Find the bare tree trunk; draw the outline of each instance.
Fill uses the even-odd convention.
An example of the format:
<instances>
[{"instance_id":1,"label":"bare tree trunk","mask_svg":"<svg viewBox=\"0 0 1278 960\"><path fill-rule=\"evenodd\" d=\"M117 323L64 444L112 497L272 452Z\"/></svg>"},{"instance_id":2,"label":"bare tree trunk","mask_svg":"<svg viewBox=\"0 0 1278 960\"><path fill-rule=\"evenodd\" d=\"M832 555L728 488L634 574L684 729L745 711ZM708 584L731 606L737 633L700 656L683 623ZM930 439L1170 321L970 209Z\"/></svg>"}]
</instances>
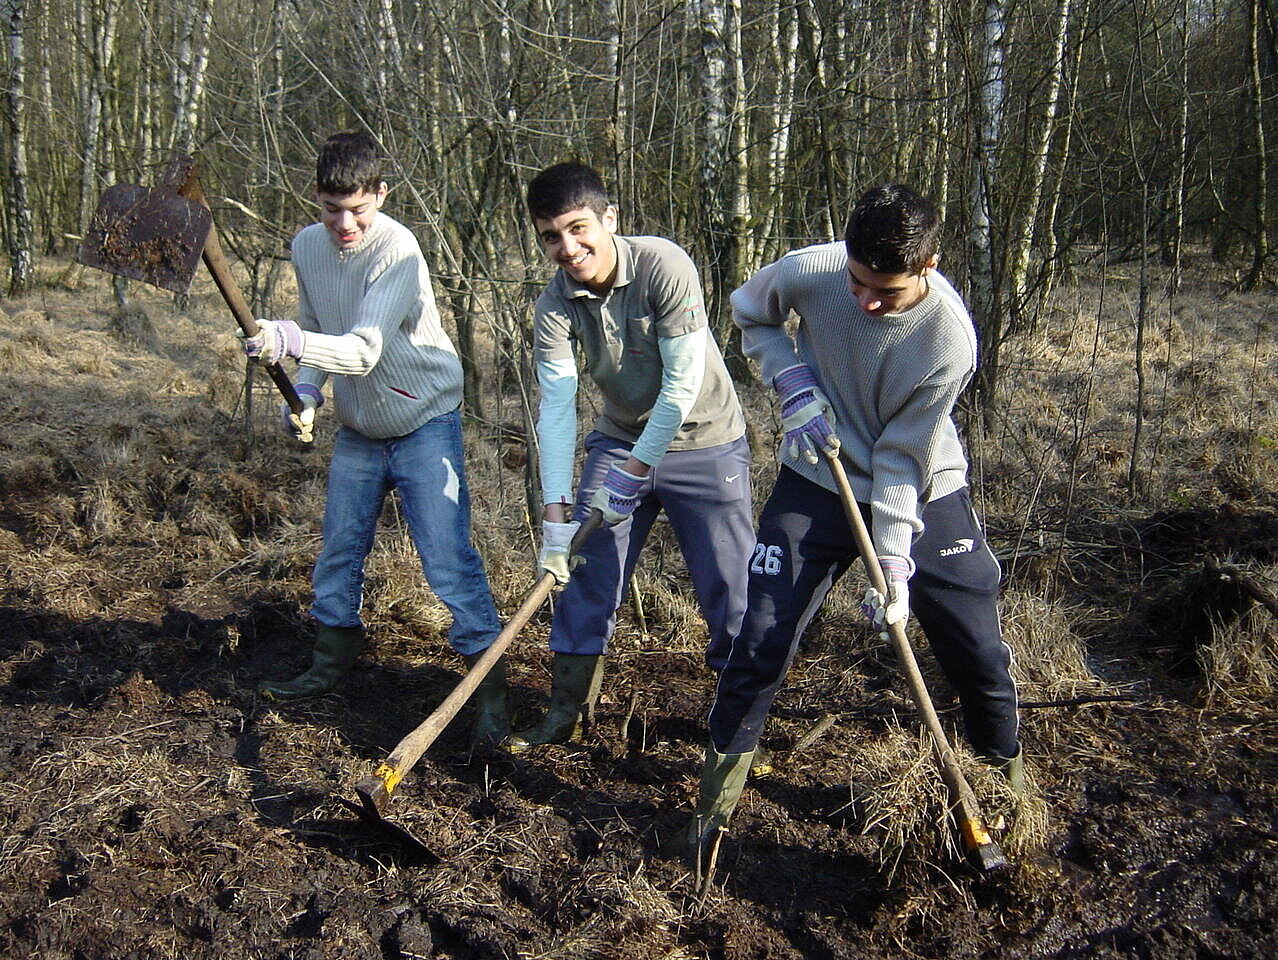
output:
<instances>
[{"instance_id":1,"label":"bare tree trunk","mask_svg":"<svg viewBox=\"0 0 1278 960\"><path fill-rule=\"evenodd\" d=\"M1062 272L1060 261L1065 245L1058 229L1058 214L1063 196L1065 179L1069 164L1084 45L1081 36L1076 40L1071 73L1069 79L1068 105L1060 132L1060 142L1053 180L1053 185L1049 195L1042 228L1045 250L1042 272L1043 298L1048 297L1058 281ZM1079 20L1081 25L1087 22L1090 6L1089 0L1085 0Z\"/></svg>"},{"instance_id":2,"label":"bare tree trunk","mask_svg":"<svg viewBox=\"0 0 1278 960\"><path fill-rule=\"evenodd\" d=\"M7 200L10 216L9 247L10 263L9 296L20 296L28 290L33 278L33 225L27 186L27 142L25 96L25 59L23 32L26 10L25 0L5 0L5 11L8 30L9 73L6 91L9 134Z\"/></svg>"},{"instance_id":3,"label":"bare tree trunk","mask_svg":"<svg viewBox=\"0 0 1278 960\"><path fill-rule=\"evenodd\" d=\"M729 190L731 213L727 260L729 272L726 278L725 297L744 282L752 264L754 254L749 226L750 215L749 162L746 79L742 43L742 0L729 0L728 7L729 18L727 38L727 49L731 73L730 99L731 141L732 147L728 167L731 172L731 184ZM722 342L732 354L739 354L740 331L728 318Z\"/></svg>"},{"instance_id":4,"label":"bare tree trunk","mask_svg":"<svg viewBox=\"0 0 1278 960\"><path fill-rule=\"evenodd\" d=\"M1049 148L1055 132L1064 72L1066 41L1073 0L1057 0L1056 18L1053 42L1053 56L1037 138L1032 148L1033 152L1029 159L1029 174L1028 191L1010 242L1008 274L1008 289L1014 313L1013 323L1022 323L1029 291L1029 266L1035 226L1047 171Z\"/></svg>"},{"instance_id":5,"label":"bare tree trunk","mask_svg":"<svg viewBox=\"0 0 1278 960\"><path fill-rule=\"evenodd\" d=\"M1176 147L1177 153L1174 179L1171 189L1172 208L1170 229L1163 253L1163 263L1171 268L1169 286L1172 293L1178 291L1181 283L1182 257L1185 223L1185 191L1189 158L1189 53L1190 5L1189 0L1181 0L1179 30L1180 38L1180 83L1179 110L1176 134Z\"/></svg>"},{"instance_id":6,"label":"bare tree trunk","mask_svg":"<svg viewBox=\"0 0 1278 960\"><path fill-rule=\"evenodd\" d=\"M176 57L173 69L173 93L176 106L171 143L172 149L188 154L194 151L204 92L209 46L209 35L212 13L212 0L200 0L199 6L180 7L182 15L177 25L179 32Z\"/></svg>"},{"instance_id":7,"label":"bare tree trunk","mask_svg":"<svg viewBox=\"0 0 1278 960\"><path fill-rule=\"evenodd\" d=\"M841 226L839 212L843 201L836 195L835 150L833 143L834 134L827 127L827 110L820 108L828 99L826 62L822 32L811 4L801 1L797 6L801 28L801 40L812 76L811 95L818 105L816 113L816 141L813 147L819 157L823 208L821 212L824 222L823 234L832 237Z\"/></svg>"},{"instance_id":8,"label":"bare tree trunk","mask_svg":"<svg viewBox=\"0 0 1278 960\"><path fill-rule=\"evenodd\" d=\"M626 161L628 119L624 70L624 49L622 43L622 12L618 0L602 0L600 7L605 27L605 55L612 72L611 108L607 131L612 164L613 193L622 209L630 215L634 214L634 186Z\"/></svg>"},{"instance_id":9,"label":"bare tree trunk","mask_svg":"<svg viewBox=\"0 0 1278 960\"><path fill-rule=\"evenodd\" d=\"M1250 0L1248 7L1248 18L1249 35L1248 42L1250 101L1256 164L1256 180L1254 193L1253 248L1252 266L1243 282L1244 289L1253 290L1262 282L1268 257L1267 184L1267 155L1264 119L1264 103L1260 40L1260 0Z\"/></svg>"},{"instance_id":10,"label":"bare tree trunk","mask_svg":"<svg viewBox=\"0 0 1278 960\"><path fill-rule=\"evenodd\" d=\"M776 81L776 92L771 105L771 131L768 147L767 186L767 213L762 222L760 240L764 260L774 259L781 251L783 244L777 236L782 221L781 217L789 175L791 129L795 100L796 59L798 54L798 14L792 10L784 17L781 0L772 0L770 14L775 42L769 45L769 58Z\"/></svg>"},{"instance_id":11,"label":"bare tree trunk","mask_svg":"<svg viewBox=\"0 0 1278 960\"><path fill-rule=\"evenodd\" d=\"M944 8L939 0L927 0L926 13L922 28L924 54L927 82L936 100L924 109L922 127L925 135L922 168L918 176L930 184L929 194L945 218L949 199L949 157L947 148L949 123L949 76L947 66L947 48L943 25Z\"/></svg>"},{"instance_id":12,"label":"bare tree trunk","mask_svg":"<svg viewBox=\"0 0 1278 960\"><path fill-rule=\"evenodd\" d=\"M997 278L994 224L996 187L998 183L998 146L1000 142L1004 99L1004 66L1005 0L984 0L979 35L979 84L972 102L976 125L974 151L970 171L970 194L971 222L969 241L971 253L970 285L974 318L980 331L981 357L975 388L985 427L991 427L996 405L996 390L999 373L999 352L1004 332L1003 311Z\"/></svg>"}]
</instances>

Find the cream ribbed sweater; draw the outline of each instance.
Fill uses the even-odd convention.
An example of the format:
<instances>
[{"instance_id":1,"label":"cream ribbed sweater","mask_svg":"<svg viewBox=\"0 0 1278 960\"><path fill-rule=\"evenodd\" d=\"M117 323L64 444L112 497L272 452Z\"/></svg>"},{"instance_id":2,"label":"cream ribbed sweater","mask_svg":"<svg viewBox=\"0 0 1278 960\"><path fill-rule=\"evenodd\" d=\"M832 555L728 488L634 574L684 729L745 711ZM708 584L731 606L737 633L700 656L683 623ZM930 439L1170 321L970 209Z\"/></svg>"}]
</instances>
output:
<instances>
[{"instance_id":1,"label":"cream ribbed sweater","mask_svg":"<svg viewBox=\"0 0 1278 960\"><path fill-rule=\"evenodd\" d=\"M335 413L341 423L375 440L407 435L431 419L459 407L462 396L462 369L453 345L441 325L427 268L416 238L404 225L379 212L360 245L341 251L321 223L303 228L292 241L292 255L299 291L299 324L306 333L297 380L321 387L332 373Z\"/></svg>"},{"instance_id":2,"label":"cream ribbed sweater","mask_svg":"<svg viewBox=\"0 0 1278 960\"><path fill-rule=\"evenodd\" d=\"M951 415L956 399L976 369L976 341L972 323L963 302L945 278L935 271L928 273L929 293L915 306L902 314L874 317L862 311L846 285L847 254L841 241L796 250L761 270L731 295L735 321L742 330L743 352L759 362L763 381L770 385L776 374L800 360L809 365L834 408L843 462L858 501L872 506L874 542L879 553L908 557L913 536L922 530L921 505L960 489L966 482L967 462ZM785 465L831 491L838 490L826 464L785 457ZM793 310L801 318L794 340L782 328Z\"/></svg>"}]
</instances>

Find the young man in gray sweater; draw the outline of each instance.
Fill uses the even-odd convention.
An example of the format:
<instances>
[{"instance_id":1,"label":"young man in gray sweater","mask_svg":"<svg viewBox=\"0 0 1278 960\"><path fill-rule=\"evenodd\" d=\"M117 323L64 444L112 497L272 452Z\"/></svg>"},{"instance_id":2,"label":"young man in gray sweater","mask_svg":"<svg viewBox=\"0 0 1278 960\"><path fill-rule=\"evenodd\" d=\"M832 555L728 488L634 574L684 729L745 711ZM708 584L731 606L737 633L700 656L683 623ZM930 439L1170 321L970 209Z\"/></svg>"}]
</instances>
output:
<instances>
[{"instance_id":1,"label":"young man in gray sweater","mask_svg":"<svg viewBox=\"0 0 1278 960\"><path fill-rule=\"evenodd\" d=\"M1011 649L1002 641L997 606L1000 569L983 536L967 487L967 464L951 411L976 368L976 340L970 317L958 294L936 269L940 221L935 205L903 185L872 188L859 199L850 216L844 240L796 250L758 272L731 297L746 354L759 362L762 378L778 390L784 431L781 470L762 515L750 562L746 615L719 681L709 720L710 735L698 809L688 838L695 857L728 819L741 794L760 731L805 629L833 585L859 556L824 452L839 455L868 526L889 586L889 597L873 599L871 614L887 624L902 622L913 608L946 676L960 696L967 735L974 749L1019 787L1023 782ZM794 338L783 328L792 311L800 319Z\"/></svg>"},{"instance_id":2,"label":"young man in gray sweater","mask_svg":"<svg viewBox=\"0 0 1278 960\"><path fill-rule=\"evenodd\" d=\"M290 434L308 433L316 411L324 402L322 387L331 380L335 411L340 424L329 472L322 549L313 572L314 600L310 612L318 625L312 667L294 680L265 682L259 692L273 700L289 700L333 691L362 649L364 641L360 614L365 565L386 493L396 488L428 583L453 614L450 643L472 665L501 630L480 557L470 540L470 507L461 444L462 369L454 348L440 322L426 264L412 231L380 211L387 194L376 144L362 133L339 133L326 140L317 157L316 192L321 221L299 231L291 246L299 299L298 320L262 321L260 334L244 341L248 356L270 364L288 357L300 361L295 386L307 409L297 418L283 408L283 427ZM504 665L499 661L479 689L474 745L488 748L509 733Z\"/></svg>"}]
</instances>

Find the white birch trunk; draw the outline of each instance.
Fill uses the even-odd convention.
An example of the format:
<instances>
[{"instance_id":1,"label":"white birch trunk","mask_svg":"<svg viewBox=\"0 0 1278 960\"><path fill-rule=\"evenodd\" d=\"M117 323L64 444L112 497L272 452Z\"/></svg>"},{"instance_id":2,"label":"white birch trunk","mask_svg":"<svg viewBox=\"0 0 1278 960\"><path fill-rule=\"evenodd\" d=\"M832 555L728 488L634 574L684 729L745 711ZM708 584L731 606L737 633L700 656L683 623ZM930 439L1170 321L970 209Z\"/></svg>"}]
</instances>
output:
<instances>
[{"instance_id":1,"label":"white birch trunk","mask_svg":"<svg viewBox=\"0 0 1278 960\"><path fill-rule=\"evenodd\" d=\"M783 17L781 0L773 0L770 13L775 41L769 47L772 71L776 79L776 90L772 103L767 175L768 210L761 229L762 260L771 260L780 254L783 243L777 236L789 177L791 130L795 100L796 61L798 56L798 15L792 10Z\"/></svg>"},{"instance_id":2,"label":"white birch trunk","mask_svg":"<svg viewBox=\"0 0 1278 960\"><path fill-rule=\"evenodd\" d=\"M1053 55L1044 100L1044 106L1029 162L1028 190L1010 242L1008 287L1014 311L1018 315L1025 310L1029 287L1029 267L1035 226L1046 177L1050 145L1055 134L1063 85L1067 33L1072 9L1072 0L1058 0L1053 41Z\"/></svg>"},{"instance_id":3,"label":"white birch trunk","mask_svg":"<svg viewBox=\"0 0 1278 960\"><path fill-rule=\"evenodd\" d=\"M970 293L975 321L981 333L981 363L978 374L977 394L986 411L986 425L993 411L998 374L998 350L1002 335L1001 308L997 301L995 282L994 209L999 174L997 150L1000 141L1004 95L1004 70L1003 45L1005 26L1005 0L984 0L982 20L979 26L979 85L972 105L976 115L976 139L970 171L970 194L971 222L969 246L971 252Z\"/></svg>"},{"instance_id":4,"label":"white birch trunk","mask_svg":"<svg viewBox=\"0 0 1278 960\"><path fill-rule=\"evenodd\" d=\"M178 55L175 61L173 91L175 103L174 127L171 142L173 149L186 154L194 152L203 100L207 67L212 9L212 0L200 0L199 6L184 7L179 23Z\"/></svg>"},{"instance_id":5,"label":"white birch trunk","mask_svg":"<svg viewBox=\"0 0 1278 960\"><path fill-rule=\"evenodd\" d=\"M1268 188L1266 134L1264 118L1264 94L1261 64L1260 23L1261 17L1260 0L1250 0L1248 7L1248 26L1249 86L1253 141L1255 151L1256 173L1253 213L1253 258L1251 267L1242 284L1245 289L1254 290L1263 281L1268 255L1268 243L1267 192Z\"/></svg>"},{"instance_id":6,"label":"white birch trunk","mask_svg":"<svg viewBox=\"0 0 1278 960\"><path fill-rule=\"evenodd\" d=\"M9 237L10 275L8 289L9 296L20 296L29 289L33 274L33 228L27 181L27 133L25 99L25 56L23 31L26 13L25 0L5 0L9 70L6 87L9 143L7 197L10 224Z\"/></svg>"}]
</instances>

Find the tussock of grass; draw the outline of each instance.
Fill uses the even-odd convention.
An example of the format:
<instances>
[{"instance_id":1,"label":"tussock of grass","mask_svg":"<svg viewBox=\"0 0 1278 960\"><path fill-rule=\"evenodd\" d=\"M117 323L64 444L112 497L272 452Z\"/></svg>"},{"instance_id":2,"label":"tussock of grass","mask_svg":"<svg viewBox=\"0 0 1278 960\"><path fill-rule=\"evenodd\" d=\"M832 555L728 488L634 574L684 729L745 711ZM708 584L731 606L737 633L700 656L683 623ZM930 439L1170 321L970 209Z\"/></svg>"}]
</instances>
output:
<instances>
[{"instance_id":1,"label":"tussock of grass","mask_svg":"<svg viewBox=\"0 0 1278 960\"><path fill-rule=\"evenodd\" d=\"M1209 708L1239 710L1271 707L1278 692L1278 616L1257 603L1230 624L1212 623L1210 641L1198 649L1198 661L1204 677L1206 703ZM1264 588L1278 586L1278 565L1247 571L1247 575Z\"/></svg>"},{"instance_id":2,"label":"tussock of grass","mask_svg":"<svg viewBox=\"0 0 1278 960\"><path fill-rule=\"evenodd\" d=\"M1004 638L1013 650L1013 674L1021 699L1049 700L1075 697L1085 693L1100 694L1112 691L1112 687L1097 676L1088 664L1085 644L1076 632L1075 625L1082 614L1081 610L1061 602L1053 602L1019 589L1007 589L1000 600Z\"/></svg>"}]
</instances>

